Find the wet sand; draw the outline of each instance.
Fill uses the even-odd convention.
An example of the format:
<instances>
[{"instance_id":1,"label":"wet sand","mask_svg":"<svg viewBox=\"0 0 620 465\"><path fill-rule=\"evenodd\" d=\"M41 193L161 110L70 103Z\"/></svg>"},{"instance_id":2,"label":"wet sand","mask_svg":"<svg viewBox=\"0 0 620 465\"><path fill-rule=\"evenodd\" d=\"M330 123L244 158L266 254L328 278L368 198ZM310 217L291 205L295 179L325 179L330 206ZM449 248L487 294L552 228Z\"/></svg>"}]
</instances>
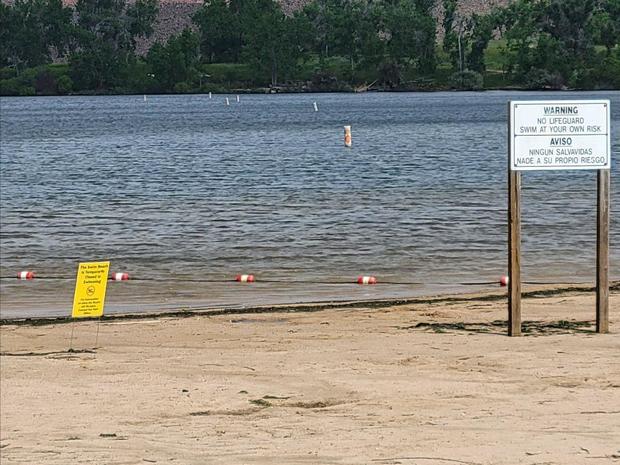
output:
<instances>
[{"instance_id":1,"label":"wet sand","mask_svg":"<svg viewBox=\"0 0 620 465\"><path fill-rule=\"evenodd\" d=\"M131 464L154 463L187 464L531 464L620 464L620 336L620 292L612 291L610 335L594 334L594 293L572 290L554 294L530 294L523 304L524 338L505 337L506 299L486 295L421 300L403 305L357 305L300 313L281 310L257 314L229 314L106 320L100 324L96 350L97 323L81 322L74 327L73 353L67 353L72 324L20 325L3 324L0 328L1 357L0 454L2 464Z\"/></svg>"}]
</instances>

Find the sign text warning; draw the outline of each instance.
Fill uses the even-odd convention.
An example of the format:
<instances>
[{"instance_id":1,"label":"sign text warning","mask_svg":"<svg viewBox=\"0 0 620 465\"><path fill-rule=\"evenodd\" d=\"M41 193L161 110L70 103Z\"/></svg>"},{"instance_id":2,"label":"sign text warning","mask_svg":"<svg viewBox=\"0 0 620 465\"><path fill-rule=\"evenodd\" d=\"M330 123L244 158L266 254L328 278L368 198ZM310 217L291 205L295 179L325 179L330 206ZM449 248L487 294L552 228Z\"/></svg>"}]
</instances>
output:
<instances>
[{"instance_id":1,"label":"sign text warning","mask_svg":"<svg viewBox=\"0 0 620 465\"><path fill-rule=\"evenodd\" d=\"M606 100L593 100L589 101L510 101L510 150L512 170L555 170L578 169L609 169L611 165L610 132L610 102Z\"/></svg>"},{"instance_id":2,"label":"sign text warning","mask_svg":"<svg viewBox=\"0 0 620 465\"><path fill-rule=\"evenodd\" d=\"M110 261L105 262L88 262L80 263L78 268L74 298L72 313L72 318L97 317L103 316L105 298Z\"/></svg>"}]
</instances>

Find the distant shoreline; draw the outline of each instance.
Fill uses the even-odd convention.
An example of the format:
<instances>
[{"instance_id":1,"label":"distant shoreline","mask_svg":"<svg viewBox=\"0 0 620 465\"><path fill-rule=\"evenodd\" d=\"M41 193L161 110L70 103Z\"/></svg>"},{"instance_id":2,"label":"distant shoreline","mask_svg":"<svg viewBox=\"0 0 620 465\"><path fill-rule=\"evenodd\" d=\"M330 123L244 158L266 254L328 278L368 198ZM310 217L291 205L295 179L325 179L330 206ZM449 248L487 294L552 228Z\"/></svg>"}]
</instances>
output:
<instances>
[{"instance_id":1,"label":"distant shoreline","mask_svg":"<svg viewBox=\"0 0 620 465\"><path fill-rule=\"evenodd\" d=\"M321 90L282 90L272 91L267 88L237 89L222 90L207 92L159 93L147 93L143 92L139 93L131 92L126 93L104 92L81 92L62 94L20 95L0 95L1 98L42 97L71 97L114 96L140 96L144 95L149 96L162 95L166 96L197 95L233 95L237 94L244 95L287 95L300 94L304 95L313 94L328 94L332 93L341 94L389 93L431 93L448 92L452 93L473 92L481 93L490 92L587 92L595 93L598 92L615 92L620 90L615 88L603 89L596 89L566 88L562 89L544 88L539 88L533 89L515 86L516 87L507 87L476 89L456 89L447 87L435 88L431 89L425 88L413 89L409 88L389 89L370 89L366 91L359 92L352 90L333 89Z\"/></svg>"}]
</instances>

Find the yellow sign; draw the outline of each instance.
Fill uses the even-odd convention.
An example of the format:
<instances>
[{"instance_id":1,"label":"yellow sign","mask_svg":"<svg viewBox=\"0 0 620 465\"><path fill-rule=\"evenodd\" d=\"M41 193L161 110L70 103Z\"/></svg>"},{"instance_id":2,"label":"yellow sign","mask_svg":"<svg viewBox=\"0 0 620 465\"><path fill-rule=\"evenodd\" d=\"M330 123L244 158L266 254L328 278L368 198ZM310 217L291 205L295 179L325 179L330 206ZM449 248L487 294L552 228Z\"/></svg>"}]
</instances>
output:
<instances>
[{"instance_id":1,"label":"yellow sign","mask_svg":"<svg viewBox=\"0 0 620 465\"><path fill-rule=\"evenodd\" d=\"M104 262L90 262L80 263L78 268L74 298L72 313L72 318L95 317L99 317L103 315L105 298L108 276L110 261Z\"/></svg>"}]
</instances>

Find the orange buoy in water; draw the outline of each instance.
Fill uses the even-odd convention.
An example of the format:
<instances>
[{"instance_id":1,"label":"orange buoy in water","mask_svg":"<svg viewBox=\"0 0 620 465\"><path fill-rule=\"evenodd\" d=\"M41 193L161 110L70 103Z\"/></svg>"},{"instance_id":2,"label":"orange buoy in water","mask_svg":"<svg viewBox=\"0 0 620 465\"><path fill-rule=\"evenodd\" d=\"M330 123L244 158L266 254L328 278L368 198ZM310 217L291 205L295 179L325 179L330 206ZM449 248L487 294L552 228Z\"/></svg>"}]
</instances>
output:
<instances>
[{"instance_id":1,"label":"orange buoy in water","mask_svg":"<svg viewBox=\"0 0 620 465\"><path fill-rule=\"evenodd\" d=\"M129 276L128 273L118 272L114 273L113 273L110 279L114 281L122 281L129 280Z\"/></svg>"},{"instance_id":2,"label":"orange buoy in water","mask_svg":"<svg viewBox=\"0 0 620 465\"><path fill-rule=\"evenodd\" d=\"M376 277L372 276L358 276L357 281L358 284L365 285L370 285L378 283Z\"/></svg>"},{"instance_id":3,"label":"orange buoy in water","mask_svg":"<svg viewBox=\"0 0 620 465\"><path fill-rule=\"evenodd\" d=\"M235 279L238 282L246 282L251 283L255 281L254 275L250 274L239 274L241 275L237 275Z\"/></svg>"},{"instance_id":4,"label":"orange buoy in water","mask_svg":"<svg viewBox=\"0 0 620 465\"><path fill-rule=\"evenodd\" d=\"M30 271L22 271L17 274L17 278L21 280L30 280L34 279L34 273Z\"/></svg>"},{"instance_id":5,"label":"orange buoy in water","mask_svg":"<svg viewBox=\"0 0 620 465\"><path fill-rule=\"evenodd\" d=\"M345 126L344 127L344 145L347 147L352 147L352 143L351 126L349 125Z\"/></svg>"},{"instance_id":6,"label":"orange buoy in water","mask_svg":"<svg viewBox=\"0 0 620 465\"><path fill-rule=\"evenodd\" d=\"M504 275L505 276L501 276L500 281L500 285L503 287L507 286L509 283L509 277Z\"/></svg>"}]
</instances>

